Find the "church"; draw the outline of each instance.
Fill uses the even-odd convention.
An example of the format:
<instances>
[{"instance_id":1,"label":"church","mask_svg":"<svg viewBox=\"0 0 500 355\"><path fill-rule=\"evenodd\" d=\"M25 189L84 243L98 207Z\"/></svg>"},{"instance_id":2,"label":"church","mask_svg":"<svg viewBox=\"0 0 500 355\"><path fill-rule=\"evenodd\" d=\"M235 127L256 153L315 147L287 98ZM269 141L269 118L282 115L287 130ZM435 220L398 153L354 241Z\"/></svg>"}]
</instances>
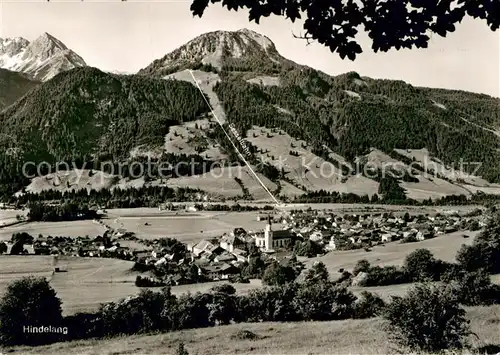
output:
<instances>
[{"instance_id":1,"label":"church","mask_svg":"<svg viewBox=\"0 0 500 355\"><path fill-rule=\"evenodd\" d=\"M269 252L274 251L275 248L280 248L289 246L291 244L293 236L290 230L283 230L273 231L272 226L271 219L272 218L268 217L268 223L267 223L263 233L260 233L255 236L255 245L264 251Z\"/></svg>"}]
</instances>

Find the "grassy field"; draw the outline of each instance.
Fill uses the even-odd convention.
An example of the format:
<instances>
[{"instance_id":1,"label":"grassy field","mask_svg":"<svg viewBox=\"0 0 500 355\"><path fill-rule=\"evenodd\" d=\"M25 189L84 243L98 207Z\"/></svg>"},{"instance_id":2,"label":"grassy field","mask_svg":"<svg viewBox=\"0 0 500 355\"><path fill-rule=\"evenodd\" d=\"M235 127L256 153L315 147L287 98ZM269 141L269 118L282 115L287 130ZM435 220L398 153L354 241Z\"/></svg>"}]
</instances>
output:
<instances>
[{"instance_id":1,"label":"grassy field","mask_svg":"<svg viewBox=\"0 0 500 355\"><path fill-rule=\"evenodd\" d=\"M52 256L15 256L5 255L0 257L0 297L4 293L9 282L27 276L46 277L62 301L62 306L64 314L71 314L81 311L91 311L97 309L101 303L117 301L130 295L136 294L141 290L133 284L138 273L130 271L134 263L117 259L97 258L61 257L57 265L63 272L53 273ZM172 293L178 295L189 292L205 292L220 282L176 286L172 287ZM260 281L254 280L249 284L233 284L239 293L244 293L251 289L261 286Z\"/></svg>"},{"instance_id":2,"label":"grassy field","mask_svg":"<svg viewBox=\"0 0 500 355\"><path fill-rule=\"evenodd\" d=\"M6 227L0 229L0 240L10 240L13 233L20 232L26 232L35 237L41 234L45 236L51 235L54 236L69 236L74 237L87 235L92 236L102 235L106 229L98 224L90 220L85 220L83 221L59 222L36 222L24 223L17 225Z\"/></svg>"},{"instance_id":3,"label":"grassy field","mask_svg":"<svg viewBox=\"0 0 500 355\"><path fill-rule=\"evenodd\" d=\"M265 222L257 221L258 212L203 212L187 213L163 212L143 211L135 215L126 210L124 212L113 210L108 212L108 218L104 219L103 222L113 228L122 228L135 233L137 237L147 239L165 237L170 237L175 238L185 243L195 243L203 239L219 236L225 233L231 232L234 228L241 227L247 230L263 229Z\"/></svg>"},{"instance_id":4,"label":"grassy field","mask_svg":"<svg viewBox=\"0 0 500 355\"><path fill-rule=\"evenodd\" d=\"M17 220L16 216L20 215L21 216L26 216L27 212L27 210L21 211L23 210L0 210L0 227L6 225L13 223L15 223Z\"/></svg>"},{"instance_id":5,"label":"grassy field","mask_svg":"<svg viewBox=\"0 0 500 355\"><path fill-rule=\"evenodd\" d=\"M332 275L339 276L339 269L343 268L351 271L359 260L364 259L368 260L372 265L378 265L382 266L389 265L401 265L407 255L416 249L424 248L430 250L436 258L447 261L453 261L458 250L462 244L471 244L474 238L479 232L456 232L439 236L434 238L419 242L413 243L404 243L394 242L381 245L374 247L371 252L367 252L363 249L344 251L332 251L321 257L313 258L307 260L305 265L310 266L315 262L320 261L324 263ZM469 235L469 238L462 238L463 233Z\"/></svg>"},{"instance_id":6,"label":"grassy field","mask_svg":"<svg viewBox=\"0 0 500 355\"><path fill-rule=\"evenodd\" d=\"M90 309L95 309L102 302L117 300L130 294L134 294L139 290L134 286L135 275L129 271L134 263L115 259L86 258L70 257L65 259L61 257L58 266L65 272L53 273L52 256L15 256L5 255L0 257L0 296L4 293L8 283L25 276L31 276L46 277L63 302L63 312L68 313Z\"/></svg>"},{"instance_id":7,"label":"grassy field","mask_svg":"<svg viewBox=\"0 0 500 355\"><path fill-rule=\"evenodd\" d=\"M264 229L264 223L256 220L260 212L197 212L193 213L160 211L152 209L135 209L112 210L108 211L108 217L103 219L104 223L113 228L124 228L128 231L136 233L137 238L152 239L164 237L173 237L185 243L195 243L203 239L219 236L230 232L238 226L248 230ZM34 236L43 235L78 237L87 235L92 236L102 235L105 231L104 227L92 221L55 222L31 222L0 228L0 240L10 240L13 233L26 232Z\"/></svg>"},{"instance_id":8,"label":"grassy field","mask_svg":"<svg viewBox=\"0 0 500 355\"><path fill-rule=\"evenodd\" d=\"M114 259L96 258L61 257L57 265L63 272L53 274L52 257L48 256L0 256L0 296L4 292L8 283L21 277L30 275L42 277L46 277L61 299L63 303L62 307L65 314L71 314L81 311L91 311L97 309L101 303L117 301L130 295L138 294L139 290L134 283L137 273L130 271L132 267L132 262ZM378 287L351 287L352 291L357 294L364 290L376 293L387 299L392 295L403 295L411 285L406 284ZM226 282L211 282L198 284L176 286L172 287L172 293L178 295L189 292L193 293L200 292L206 292L214 286ZM243 294L251 290L262 286L261 280L251 280L250 284L233 284L239 294ZM495 283L500 284L500 275L495 275L492 279Z\"/></svg>"},{"instance_id":9,"label":"grassy field","mask_svg":"<svg viewBox=\"0 0 500 355\"><path fill-rule=\"evenodd\" d=\"M389 296L404 296L409 289L414 285L412 284L402 284L398 285L383 286L367 287L350 287L350 289L355 295L359 295L362 291L366 291L378 294L379 296L383 298L387 301L390 301L391 297ZM493 283L500 285L500 274L495 275L491 275L491 279Z\"/></svg>"},{"instance_id":10,"label":"grassy field","mask_svg":"<svg viewBox=\"0 0 500 355\"><path fill-rule=\"evenodd\" d=\"M8 350L25 354L104 354L110 355L127 354L174 354L179 343L183 342L190 355L279 354L393 354L400 353L389 340L384 330L384 322L379 319L319 322L273 323L238 324L211 328L189 330L155 335L120 337L99 341L94 340L59 343L48 346L32 348L22 347ZM472 330L478 337L471 337L472 346L476 349L489 345L500 345L500 306L476 307L467 309ZM258 337L254 340L241 339L236 335L243 330L251 331ZM481 353L478 349L474 353Z\"/></svg>"}]
</instances>

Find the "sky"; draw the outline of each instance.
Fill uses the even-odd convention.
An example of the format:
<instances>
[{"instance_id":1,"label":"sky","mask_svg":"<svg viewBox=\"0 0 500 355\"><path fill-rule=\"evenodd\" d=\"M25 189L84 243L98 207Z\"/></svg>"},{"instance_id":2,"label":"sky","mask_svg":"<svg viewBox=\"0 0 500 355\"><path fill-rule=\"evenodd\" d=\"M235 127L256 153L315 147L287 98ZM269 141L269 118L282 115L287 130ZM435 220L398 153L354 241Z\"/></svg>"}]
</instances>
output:
<instances>
[{"instance_id":1,"label":"sky","mask_svg":"<svg viewBox=\"0 0 500 355\"><path fill-rule=\"evenodd\" d=\"M482 20L467 19L457 26L457 30L446 37L433 36L429 48L373 53L366 35L361 35L360 42L365 51L354 61L344 60L318 43L307 45L305 41L293 37L293 33L299 34L303 31L301 22L293 23L281 17L264 18L259 25L248 21L248 12L229 12L218 4L209 6L202 18L194 18L189 10L190 1L132 0L125 2L118 0L50 0L0 0L0 37L23 37L32 41L43 32L47 32L59 39L81 56L90 65L106 71L135 72L202 33L218 30L234 30L248 28L268 36L282 55L298 63L307 65L335 76L353 70L363 76L401 80L408 82L415 86L423 86L465 90L500 97L500 31L492 32Z\"/></svg>"}]
</instances>

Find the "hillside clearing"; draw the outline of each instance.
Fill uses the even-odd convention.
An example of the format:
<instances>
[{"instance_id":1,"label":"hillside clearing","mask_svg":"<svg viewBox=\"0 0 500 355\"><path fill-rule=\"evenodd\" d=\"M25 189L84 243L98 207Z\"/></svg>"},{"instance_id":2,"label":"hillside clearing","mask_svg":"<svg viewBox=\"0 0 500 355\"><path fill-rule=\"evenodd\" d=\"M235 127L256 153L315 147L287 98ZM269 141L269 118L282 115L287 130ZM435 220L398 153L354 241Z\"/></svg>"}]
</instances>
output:
<instances>
[{"instance_id":1,"label":"hillside clearing","mask_svg":"<svg viewBox=\"0 0 500 355\"><path fill-rule=\"evenodd\" d=\"M258 76L247 80L247 82L254 84L266 86L280 86L280 81L279 77L269 76Z\"/></svg>"},{"instance_id":2,"label":"hillside clearing","mask_svg":"<svg viewBox=\"0 0 500 355\"><path fill-rule=\"evenodd\" d=\"M427 149L423 148L424 149L393 149L398 153L407 157L421 164L425 168L431 170L444 176L451 180L456 182L460 178L468 184L478 186L486 186L490 185L488 182L480 177L468 175L463 172L453 169L456 167L449 167L447 166L437 159L432 157Z\"/></svg>"},{"instance_id":3,"label":"hillside clearing","mask_svg":"<svg viewBox=\"0 0 500 355\"><path fill-rule=\"evenodd\" d=\"M186 122L180 125L171 126L168 133L165 138L165 144L164 148L165 152L171 153L191 155L199 155L209 160L214 161L222 160L227 158L227 155L223 154L217 146L207 138L206 133L212 124L218 124L207 119L202 119L188 122Z\"/></svg>"},{"instance_id":4,"label":"hillside clearing","mask_svg":"<svg viewBox=\"0 0 500 355\"><path fill-rule=\"evenodd\" d=\"M210 171L201 175L182 177L168 180L167 185L170 187L183 187L198 188L210 194L232 198L242 196L243 192L241 187L235 179L236 178L240 179L245 187L253 198L257 200L267 200L272 201L272 199L252 173L250 172L248 167L224 167L223 168L215 167ZM271 191L276 190L277 185L261 174L257 174L266 187Z\"/></svg>"},{"instance_id":5,"label":"hillside clearing","mask_svg":"<svg viewBox=\"0 0 500 355\"><path fill-rule=\"evenodd\" d=\"M393 354L400 353L389 340L384 330L384 321L379 318L364 320L353 320L318 322L276 323L247 323L200 329L196 329L153 335L141 335L126 336L103 340L77 341L33 348L23 347L8 350L26 354L49 354L54 355L71 353L78 354L114 355L123 354L175 354L179 343L183 342L190 355L279 354ZM488 344L496 345L500 344L500 324L499 319L500 305L488 307L469 307L467 315L471 322L471 329L478 337L471 337L472 345L476 348L482 347ZM235 336L242 331L250 331L258 336L255 340L241 339Z\"/></svg>"},{"instance_id":6,"label":"hillside clearing","mask_svg":"<svg viewBox=\"0 0 500 355\"><path fill-rule=\"evenodd\" d=\"M333 164L324 160L311 152L306 142L294 139L286 133L282 132L273 132L272 130L262 127L255 126L247 132L247 140L253 145L257 147L259 151L256 155L259 159L274 166L279 170L284 169L286 177L297 187L313 191L319 190L343 192L349 192L361 195L371 195L378 190L378 183L359 174L357 175L344 178L340 169ZM296 152L298 155L292 155L291 152Z\"/></svg>"}]
</instances>

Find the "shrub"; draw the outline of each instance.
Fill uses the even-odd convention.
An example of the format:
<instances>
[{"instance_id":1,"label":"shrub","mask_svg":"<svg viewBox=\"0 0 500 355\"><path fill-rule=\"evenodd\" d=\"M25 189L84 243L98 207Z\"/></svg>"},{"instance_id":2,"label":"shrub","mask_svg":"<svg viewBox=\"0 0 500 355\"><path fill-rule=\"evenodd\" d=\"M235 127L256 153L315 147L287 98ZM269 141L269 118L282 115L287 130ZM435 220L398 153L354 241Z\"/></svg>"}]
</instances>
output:
<instances>
[{"instance_id":1,"label":"shrub","mask_svg":"<svg viewBox=\"0 0 500 355\"><path fill-rule=\"evenodd\" d=\"M38 327L43 326L48 326L57 327L61 326L62 320L61 302L56 293L45 278L24 277L9 284L5 293L0 302L0 343L7 346L24 344L29 345L38 345L48 343L56 340L57 334L35 333L25 332L23 327L28 326Z\"/></svg>"},{"instance_id":2,"label":"shrub","mask_svg":"<svg viewBox=\"0 0 500 355\"><path fill-rule=\"evenodd\" d=\"M128 334L133 334L161 330L163 325L162 312L164 308L166 298L164 293L154 292L150 290L146 290L142 289L138 295L134 297L130 297L116 302L107 303L100 308L99 312L102 318L105 335Z\"/></svg>"},{"instance_id":3,"label":"shrub","mask_svg":"<svg viewBox=\"0 0 500 355\"><path fill-rule=\"evenodd\" d=\"M6 243L4 242L0 242L0 254L2 254L7 253L8 249L8 247Z\"/></svg>"},{"instance_id":4,"label":"shrub","mask_svg":"<svg viewBox=\"0 0 500 355\"><path fill-rule=\"evenodd\" d=\"M186 350L183 342L179 343L176 353L176 355L189 355L188 351Z\"/></svg>"},{"instance_id":5,"label":"shrub","mask_svg":"<svg viewBox=\"0 0 500 355\"><path fill-rule=\"evenodd\" d=\"M102 322L102 318L99 312L93 313L79 313L72 315L64 317L63 324L68 329L69 333L68 339L73 340L83 339L98 338L104 336Z\"/></svg>"},{"instance_id":6,"label":"shrub","mask_svg":"<svg viewBox=\"0 0 500 355\"><path fill-rule=\"evenodd\" d=\"M398 268L394 266L387 266L383 267L377 266L373 266L368 272L365 279L358 285L363 286L382 286L398 284L407 283L409 279L406 273Z\"/></svg>"},{"instance_id":7,"label":"shrub","mask_svg":"<svg viewBox=\"0 0 500 355\"><path fill-rule=\"evenodd\" d=\"M138 274L135 281L135 285L138 287L162 287L167 285L162 281L158 280L157 280L147 277L142 277Z\"/></svg>"},{"instance_id":8,"label":"shrub","mask_svg":"<svg viewBox=\"0 0 500 355\"><path fill-rule=\"evenodd\" d=\"M229 295L233 295L236 293L236 289L231 285L226 283L219 285L217 285L211 288L211 292L218 293L224 293Z\"/></svg>"},{"instance_id":9,"label":"shrub","mask_svg":"<svg viewBox=\"0 0 500 355\"><path fill-rule=\"evenodd\" d=\"M353 270L353 276L357 276L360 272L367 272L370 270L371 266L369 262L365 259L362 259L357 262Z\"/></svg>"},{"instance_id":10,"label":"shrub","mask_svg":"<svg viewBox=\"0 0 500 355\"><path fill-rule=\"evenodd\" d=\"M433 286L426 284L421 284L414 287L403 297L393 296L392 302L388 305L384 316L388 323L388 330L395 341L401 345L413 351L437 352L447 349L458 349L463 348L465 339L470 333L468 322L465 317L466 312L460 305L451 288L443 286Z\"/></svg>"},{"instance_id":11,"label":"shrub","mask_svg":"<svg viewBox=\"0 0 500 355\"><path fill-rule=\"evenodd\" d=\"M353 308L356 297L345 287L334 286L332 283L320 283L316 285L309 285L305 284L298 289L295 297L292 302L297 313L300 319L316 321L338 319L346 319L351 317L353 313Z\"/></svg>"},{"instance_id":12,"label":"shrub","mask_svg":"<svg viewBox=\"0 0 500 355\"><path fill-rule=\"evenodd\" d=\"M240 330L231 336L231 339L238 340L257 340L262 338L262 337L248 330Z\"/></svg>"},{"instance_id":13,"label":"shrub","mask_svg":"<svg viewBox=\"0 0 500 355\"><path fill-rule=\"evenodd\" d=\"M375 317L381 315L386 306L385 302L381 297L376 294L365 291L363 291L355 304L354 309L354 318L361 319Z\"/></svg>"}]
</instances>

